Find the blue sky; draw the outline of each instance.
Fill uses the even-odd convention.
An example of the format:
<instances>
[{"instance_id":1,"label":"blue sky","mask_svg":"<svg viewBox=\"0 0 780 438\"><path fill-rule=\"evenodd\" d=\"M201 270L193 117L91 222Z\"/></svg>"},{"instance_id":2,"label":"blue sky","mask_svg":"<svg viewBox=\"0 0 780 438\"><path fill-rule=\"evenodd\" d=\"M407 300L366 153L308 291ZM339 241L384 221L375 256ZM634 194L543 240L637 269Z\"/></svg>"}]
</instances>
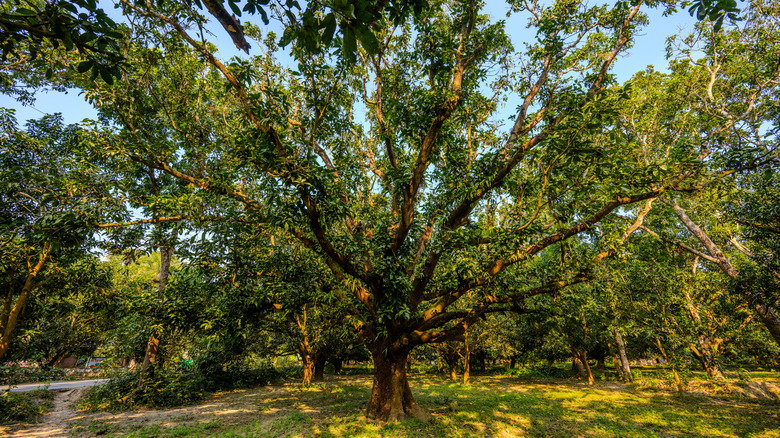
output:
<instances>
[{"instance_id":1,"label":"blue sky","mask_svg":"<svg viewBox=\"0 0 780 438\"><path fill-rule=\"evenodd\" d=\"M645 69L647 65L653 65L657 71L665 71L667 63L665 56L666 41L668 37L692 28L695 21L684 9L668 17L663 17L660 9L644 9L650 18L650 23L641 33L634 46L624 59L619 60L614 70L620 80L625 81L635 73ZM96 112L84 99L78 90L72 90L67 93L53 92L39 92L34 106L23 106L8 96L0 95L0 106L15 109L17 118L22 125L26 120L39 118L45 113L61 112L66 123L78 123L87 118L96 118ZM511 36L516 48L521 48L524 40L533 38L535 32L525 28L525 18L513 17L508 23L508 32ZM214 30L221 57L246 56L235 48L224 30L217 28ZM506 3L488 0L487 11L497 19L505 19ZM261 23L258 17L244 17L250 19Z\"/></svg>"}]
</instances>

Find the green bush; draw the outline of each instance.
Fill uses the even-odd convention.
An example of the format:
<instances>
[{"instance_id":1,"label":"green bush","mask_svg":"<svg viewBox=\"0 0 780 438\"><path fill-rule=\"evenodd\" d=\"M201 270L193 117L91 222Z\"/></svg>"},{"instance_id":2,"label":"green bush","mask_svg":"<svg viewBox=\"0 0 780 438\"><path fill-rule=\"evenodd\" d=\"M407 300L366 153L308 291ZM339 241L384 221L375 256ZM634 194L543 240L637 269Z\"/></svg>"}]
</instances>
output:
<instances>
[{"instance_id":1,"label":"green bush","mask_svg":"<svg viewBox=\"0 0 780 438\"><path fill-rule=\"evenodd\" d=\"M7 366L0 366L0 385L15 385L27 383L62 380L67 377L67 373L64 369L54 368L47 369L36 367L23 367L16 365L11 365Z\"/></svg>"},{"instance_id":2,"label":"green bush","mask_svg":"<svg viewBox=\"0 0 780 438\"><path fill-rule=\"evenodd\" d=\"M89 388L79 404L80 408L93 411L106 410L116 411L141 406L159 408L178 406L191 404L201 400L206 396L201 382L192 372L162 369L156 372L154 376L141 380L140 372L136 371L125 372L110 379L107 383Z\"/></svg>"},{"instance_id":3,"label":"green bush","mask_svg":"<svg viewBox=\"0 0 780 438\"><path fill-rule=\"evenodd\" d=\"M228 390L248 387L263 386L273 381L280 379L284 375L273 368L252 366L245 362L239 362L224 364L219 360L217 356L207 354L194 361L193 368L206 391Z\"/></svg>"},{"instance_id":4,"label":"green bush","mask_svg":"<svg viewBox=\"0 0 780 438\"><path fill-rule=\"evenodd\" d=\"M540 362L525 365L514 369L508 369L507 374L520 378L554 378L558 379L569 378L572 376L572 371L566 367L562 368L558 366L548 366L546 363Z\"/></svg>"},{"instance_id":5,"label":"green bush","mask_svg":"<svg viewBox=\"0 0 780 438\"><path fill-rule=\"evenodd\" d=\"M142 381L139 371L124 372L113 377L107 383L89 388L79 404L80 408L92 411L108 410L115 411L139 406L157 408L165 408L191 404L203 400L207 393L222 390L226 390L265 385L279 377L278 371L268 368L253 368L243 364L224 366L216 362L198 360L191 366L176 368L167 368L157 369L155 373Z\"/></svg>"},{"instance_id":6,"label":"green bush","mask_svg":"<svg viewBox=\"0 0 780 438\"><path fill-rule=\"evenodd\" d=\"M33 422L38 420L40 416L49 410L53 407L53 395L50 390L42 389L28 392L7 392L0 394L0 424L6 424L22 422Z\"/></svg>"}]
</instances>

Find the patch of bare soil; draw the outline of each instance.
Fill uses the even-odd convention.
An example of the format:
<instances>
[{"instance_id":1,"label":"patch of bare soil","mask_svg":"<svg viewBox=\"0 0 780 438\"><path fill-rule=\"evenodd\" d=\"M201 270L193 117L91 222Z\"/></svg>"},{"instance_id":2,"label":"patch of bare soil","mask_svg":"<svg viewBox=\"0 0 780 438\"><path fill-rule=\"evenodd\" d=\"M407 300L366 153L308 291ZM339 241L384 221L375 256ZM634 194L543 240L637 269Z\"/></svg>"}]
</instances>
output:
<instances>
[{"instance_id":1,"label":"patch of bare soil","mask_svg":"<svg viewBox=\"0 0 780 438\"><path fill-rule=\"evenodd\" d=\"M40 437L55 438L68 437L70 436L67 425L70 420L77 414L71 407L81 396L85 388L72 389L55 391L53 401L53 409L42 416L41 422L37 423L10 426L4 427L0 426L0 436L6 436L9 438L35 438Z\"/></svg>"},{"instance_id":2,"label":"patch of bare soil","mask_svg":"<svg viewBox=\"0 0 780 438\"><path fill-rule=\"evenodd\" d=\"M763 399L776 400L780 400L780 383L777 381L764 380L766 381L749 381L735 386L733 390L734 394L747 398Z\"/></svg>"}]
</instances>

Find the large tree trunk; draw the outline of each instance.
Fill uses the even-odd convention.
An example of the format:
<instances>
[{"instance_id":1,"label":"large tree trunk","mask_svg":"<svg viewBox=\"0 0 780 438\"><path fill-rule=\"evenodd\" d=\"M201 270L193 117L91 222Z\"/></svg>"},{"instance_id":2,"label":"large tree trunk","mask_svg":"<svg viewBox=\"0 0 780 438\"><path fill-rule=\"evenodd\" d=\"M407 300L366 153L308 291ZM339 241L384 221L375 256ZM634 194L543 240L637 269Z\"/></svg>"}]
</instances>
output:
<instances>
[{"instance_id":1,"label":"large tree trunk","mask_svg":"<svg viewBox=\"0 0 780 438\"><path fill-rule=\"evenodd\" d=\"M406 362L408 358L409 350L395 351L377 347L371 349L374 367L374 376L371 396L366 414L368 418L377 419L383 421L402 421L413 417L426 422L428 416L422 408L418 405L411 392L406 375Z\"/></svg>"},{"instance_id":2,"label":"large tree trunk","mask_svg":"<svg viewBox=\"0 0 780 438\"><path fill-rule=\"evenodd\" d=\"M583 364L577 352L573 352L572 369L573 372L578 379L586 379L587 375Z\"/></svg>"},{"instance_id":3,"label":"large tree trunk","mask_svg":"<svg viewBox=\"0 0 780 438\"><path fill-rule=\"evenodd\" d=\"M706 337L700 335L699 340L700 348L698 348L693 344L689 342L688 346L695 358L700 362L702 369L706 371L709 377L714 378L721 378L723 377L720 371L719 366L710 349Z\"/></svg>"},{"instance_id":4,"label":"large tree trunk","mask_svg":"<svg viewBox=\"0 0 780 438\"><path fill-rule=\"evenodd\" d=\"M621 335L617 328L615 328L614 331L616 342L618 349L621 366L622 377L624 382L628 383L633 382L633 378L627 356L626 351L625 344Z\"/></svg>"},{"instance_id":5,"label":"large tree trunk","mask_svg":"<svg viewBox=\"0 0 780 438\"><path fill-rule=\"evenodd\" d=\"M586 351L584 350L573 350L573 369L579 379L587 379L589 385L593 385L594 381L591 369L588 363Z\"/></svg>"}]
</instances>

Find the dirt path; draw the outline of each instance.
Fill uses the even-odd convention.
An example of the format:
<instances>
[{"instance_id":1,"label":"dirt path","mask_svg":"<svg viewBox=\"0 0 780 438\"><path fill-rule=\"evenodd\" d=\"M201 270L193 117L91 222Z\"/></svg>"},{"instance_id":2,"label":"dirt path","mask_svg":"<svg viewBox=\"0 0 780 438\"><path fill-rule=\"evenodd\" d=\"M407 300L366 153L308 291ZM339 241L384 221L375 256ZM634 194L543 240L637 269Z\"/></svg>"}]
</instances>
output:
<instances>
[{"instance_id":1,"label":"dirt path","mask_svg":"<svg viewBox=\"0 0 780 438\"><path fill-rule=\"evenodd\" d=\"M70 406L78 400L84 390L83 388L75 388L55 391L53 402L54 406L51 411L43 415L40 423L36 423L23 425L23 428L15 429L7 428L4 430L0 425L0 436L6 436L9 438L41 438L45 437L50 438L70 438L68 427L69 420L73 419L77 414Z\"/></svg>"}]
</instances>

